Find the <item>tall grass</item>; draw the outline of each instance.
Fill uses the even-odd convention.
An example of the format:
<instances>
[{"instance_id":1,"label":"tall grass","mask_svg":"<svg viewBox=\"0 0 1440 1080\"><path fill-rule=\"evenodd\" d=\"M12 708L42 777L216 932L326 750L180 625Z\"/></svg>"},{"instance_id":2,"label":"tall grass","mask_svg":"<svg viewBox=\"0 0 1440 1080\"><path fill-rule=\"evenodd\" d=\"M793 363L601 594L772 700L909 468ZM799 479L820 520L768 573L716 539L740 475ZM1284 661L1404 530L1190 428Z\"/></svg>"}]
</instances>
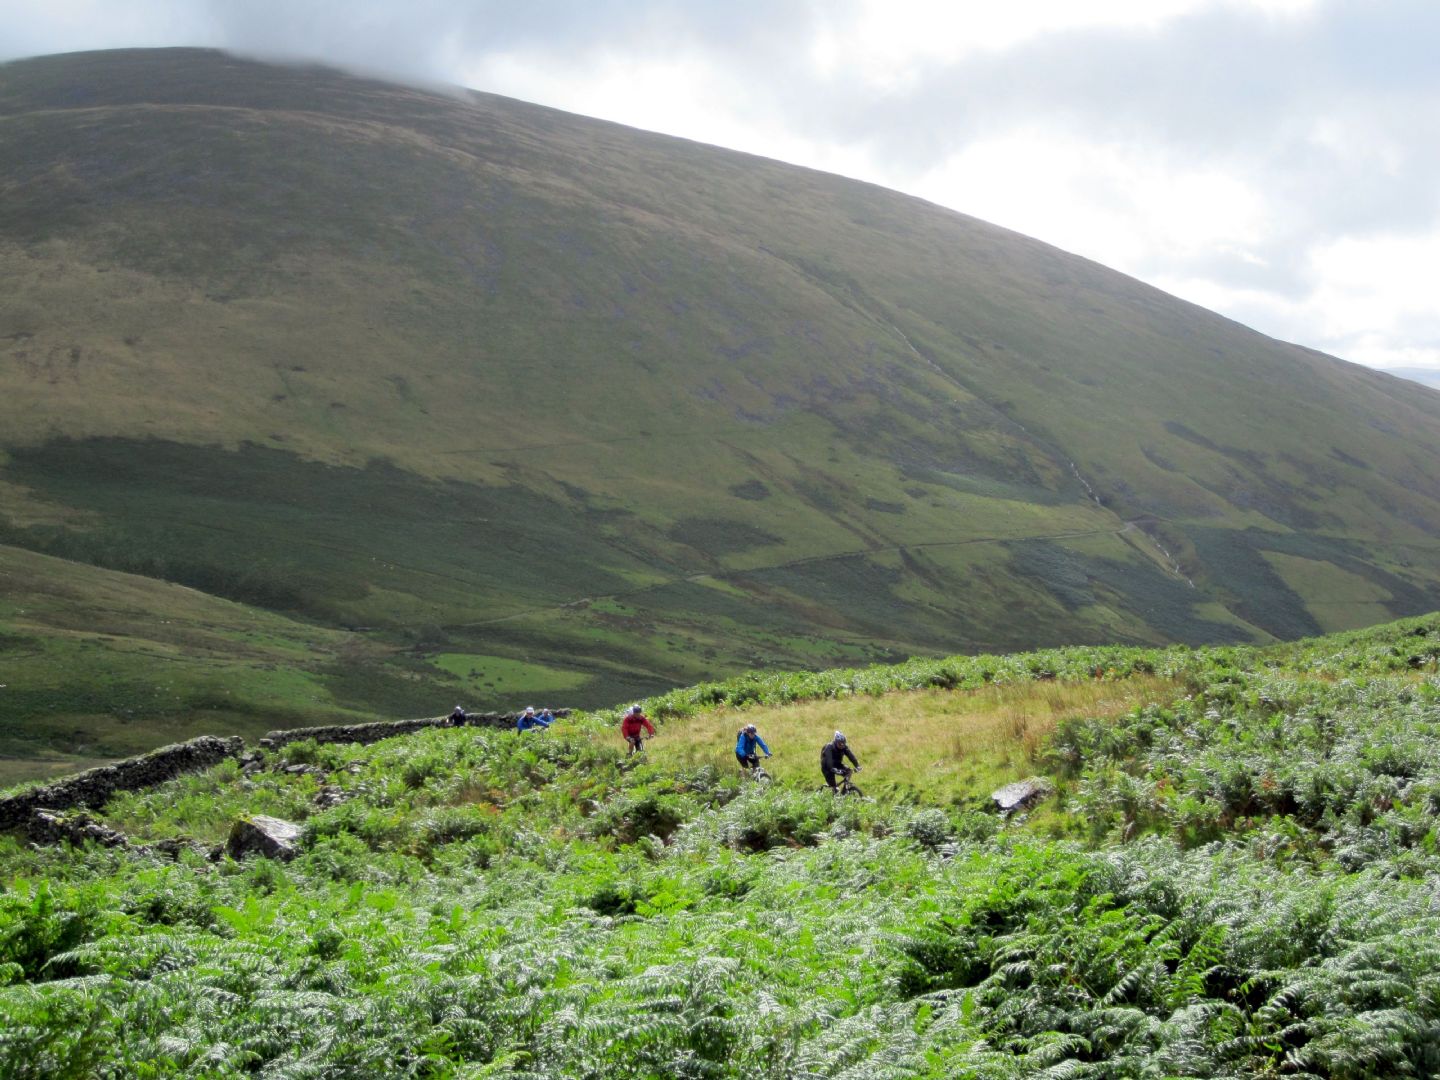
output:
<instances>
[{"instance_id":1,"label":"tall grass","mask_svg":"<svg viewBox=\"0 0 1440 1080\"><path fill-rule=\"evenodd\" d=\"M776 756L765 766L779 781L807 785L822 783L818 767L819 749L837 729L844 732L864 767L865 789L943 803L965 803L985 796L992 788L1041 768L1041 749L1059 722L1078 717L1112 718L1147 702L1180 697L1180 684L1167 677L1142 675L1120 681L1097 680L1028 682L988 686L966 691L894 691L873 697L848 697L778 706L721 707L665 723L650 751L692 765L707 764L726 771L737 768L733 753L738 728L753 722Z\"/></svg>"}]
</instances>

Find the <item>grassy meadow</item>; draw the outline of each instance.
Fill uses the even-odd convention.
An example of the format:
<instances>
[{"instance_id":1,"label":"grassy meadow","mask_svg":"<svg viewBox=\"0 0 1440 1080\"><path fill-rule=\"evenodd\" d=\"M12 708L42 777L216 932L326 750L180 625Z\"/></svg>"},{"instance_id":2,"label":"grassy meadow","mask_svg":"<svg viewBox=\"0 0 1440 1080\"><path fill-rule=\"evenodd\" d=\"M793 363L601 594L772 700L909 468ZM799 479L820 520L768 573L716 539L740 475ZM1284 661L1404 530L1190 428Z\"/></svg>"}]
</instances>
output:
<instances>
[{"instance_id":1,"label":"grassy meadow","mask_svg":"<svg viewBox=\"0 0 1440 1080\"><path fill-rule=\"evenodd\" d=\"M875 697L845 697L780 706L719 707L665 728L663 744L650 744L665 759L727 772L736 768L733 749L738 728L753 722L775 755L764 767L778 781L800 787L823 783L818 768L819 749L838 730L843 731L862 764L862 775L856 778L867 793L891 800L912 800L942 806L971 806L979 794L1044 770L1043 751L1059 722L1081 717L1112 718L1146 703L1177 697L1181 683L1169 677L1134 675L1118 680L1020 682L961 691L936 689L895 691Z\"/></svg>"}]
</instances>

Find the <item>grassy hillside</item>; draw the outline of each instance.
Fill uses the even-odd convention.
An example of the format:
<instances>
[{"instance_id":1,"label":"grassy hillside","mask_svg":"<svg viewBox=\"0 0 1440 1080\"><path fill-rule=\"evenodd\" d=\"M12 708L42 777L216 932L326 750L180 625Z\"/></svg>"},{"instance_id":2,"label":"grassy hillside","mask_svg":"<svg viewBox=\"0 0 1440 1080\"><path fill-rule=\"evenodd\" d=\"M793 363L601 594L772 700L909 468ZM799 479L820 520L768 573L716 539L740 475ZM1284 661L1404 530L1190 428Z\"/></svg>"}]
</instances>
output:
<instances>
[{"instance_id":1,"label":"grassy hillside","mask_svg":"<svg viewBox=\"0 0 1440 1080\"><path fill-rule=\"evenodd\" d=\"M140 842L189 838L176 855L117 849L52 850L0 836L0 1069L6 1076L825 1077L1244 1076L1381 1077L1432 1075L1440 1058L1434 886L1440 781L1440 615L1265 649L1076 648L815 673L763 673L677 690L647 703L661 727L642 764L623 758L611 713L577 717L543 734L441 728L367 747L291 744L244 775L234 762L111 802L96 815ZM304 852L292 863L205 857L238 815L276 813L305 823ZM872 799L838 799L821 790L813 752L837 722L851 733ZM774 785L742 783L724 757L738 722L755 720L776 749ZM1026 817L1004 821L983 809L993 782L1036 773L1057 793Z\"/></svg>"},{"instance_id":2,"label":"grassy hillside","mask_svg":"<svg viewBox=\"0 0 1440 1080\"><path fill-rule=\"evenodd\" d=\"M1089 262L948 210L852 181L477 93L436 94L308 68L270 66L195 49L84 54L8 63L0 79L0 543L74 564L145 575L363 640L380 655L421 646L425 663L451 672L517 664L560 675L471 691L479 708L560 689L589 705L754 667L812 667L963 650L1004 650L1075 642L1266 641L1358 626L1440 605L1440 400L1389 377L1266 338ZM90 724L92 702L52 698L54 724ZM387 712L400 699L379 693L339 704ZM201 717L173 712L177 733ZM110 619L102 601L83 620Z\"/></svg>"}]
</instances>

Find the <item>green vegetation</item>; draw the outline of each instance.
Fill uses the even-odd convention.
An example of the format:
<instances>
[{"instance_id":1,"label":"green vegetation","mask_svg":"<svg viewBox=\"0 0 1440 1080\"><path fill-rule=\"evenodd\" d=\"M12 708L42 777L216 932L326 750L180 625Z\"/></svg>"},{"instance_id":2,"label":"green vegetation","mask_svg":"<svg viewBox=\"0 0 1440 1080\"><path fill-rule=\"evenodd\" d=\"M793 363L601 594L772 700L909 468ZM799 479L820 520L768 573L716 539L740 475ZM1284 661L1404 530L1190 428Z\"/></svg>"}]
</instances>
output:
<instances>
[{"instance_id":1,"label":"green vegetation","mask_svg":"<svg viewBox=\"0 0 1440 1080\"><path fill-rule=\"evenodd\" d=\"M141 844L188 837L176 855L112 849L38 849L0 836L0 1072L7 1076L824 1077L1383 1077L1432 1075L1440 1065L1440 926L1432 903L1440 856L1440 614L1368 630L1267 648L1074 648L807 673L757 673L671 692L645 703L661 726L643 761L623 757L610 712L577 717L543 734L443 728L366 747L293 743L247 772L233 762L113 801L94 813ZM303 853L291 863L205 857L237 817L260 812L305 822ZM813 753L835 725L851 733L872 799L838 799L822 791ZM736 726L754 719L777 751L773 785L743 783L727 757ZM991 784L1033 773L1051 781L1054 797L1008 822L985 810Z\"/></svg>"},{"instance_id":2,"label":"green vegetation","mask_svg":"<svg viewBox=\"0 0 1440 1080\"><path fill-rule=\"evenodd\" d=\"M1037 242L869 185L482 95L440 95L342 75L182 49L84 54L0 66L0 545L53 557L46 580L69 591L67 628L15 598L22 582L0 576L0 635L26 639L35 661L0 694L4 754L46 756L81 732L98 753L195 732L216 664L229 664L226 725L245 730L329 711L366 715L446 709L463 692L481 709L564 689L568 704L593 706L755 668L830 667L912 656L1086 642L1267 642L1415 614L1440 606L1440 397L1270 339ZM289 642L324 639L267 686L238 676L263 659L197 623L226 657L180 645L155 662L149 626L166 626L179 594L156 588L125 611L83 588L94 568L142 575L247 605ZM480 655L530 669L492 687L438 657ZM123 622L95 664L77 658L71 630Z\"/></svg>"}]
</instances>

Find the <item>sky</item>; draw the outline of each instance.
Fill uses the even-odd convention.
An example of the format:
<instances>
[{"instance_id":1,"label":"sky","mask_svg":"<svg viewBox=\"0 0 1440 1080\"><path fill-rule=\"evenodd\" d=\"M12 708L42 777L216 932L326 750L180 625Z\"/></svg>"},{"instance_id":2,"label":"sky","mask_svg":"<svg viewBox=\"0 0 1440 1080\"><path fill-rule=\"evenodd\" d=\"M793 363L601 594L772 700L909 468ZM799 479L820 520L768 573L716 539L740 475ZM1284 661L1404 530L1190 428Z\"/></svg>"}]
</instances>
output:
<instances>
[{"instance_id":1,"label":"sky","mask_svg":"<svg viewBox=\"0 0 1440 1080\"><path fill-rule=\"evenodd\" d=\"M457 84L851 176L918 196L1073 251L1282 339L1375 367L1440 369L1440 4L1433 0L770 0L51 0L0 0L0 59L118 46L205 45L267 58L315 60L412 81Z\"/></svg>"}]
</instances>

